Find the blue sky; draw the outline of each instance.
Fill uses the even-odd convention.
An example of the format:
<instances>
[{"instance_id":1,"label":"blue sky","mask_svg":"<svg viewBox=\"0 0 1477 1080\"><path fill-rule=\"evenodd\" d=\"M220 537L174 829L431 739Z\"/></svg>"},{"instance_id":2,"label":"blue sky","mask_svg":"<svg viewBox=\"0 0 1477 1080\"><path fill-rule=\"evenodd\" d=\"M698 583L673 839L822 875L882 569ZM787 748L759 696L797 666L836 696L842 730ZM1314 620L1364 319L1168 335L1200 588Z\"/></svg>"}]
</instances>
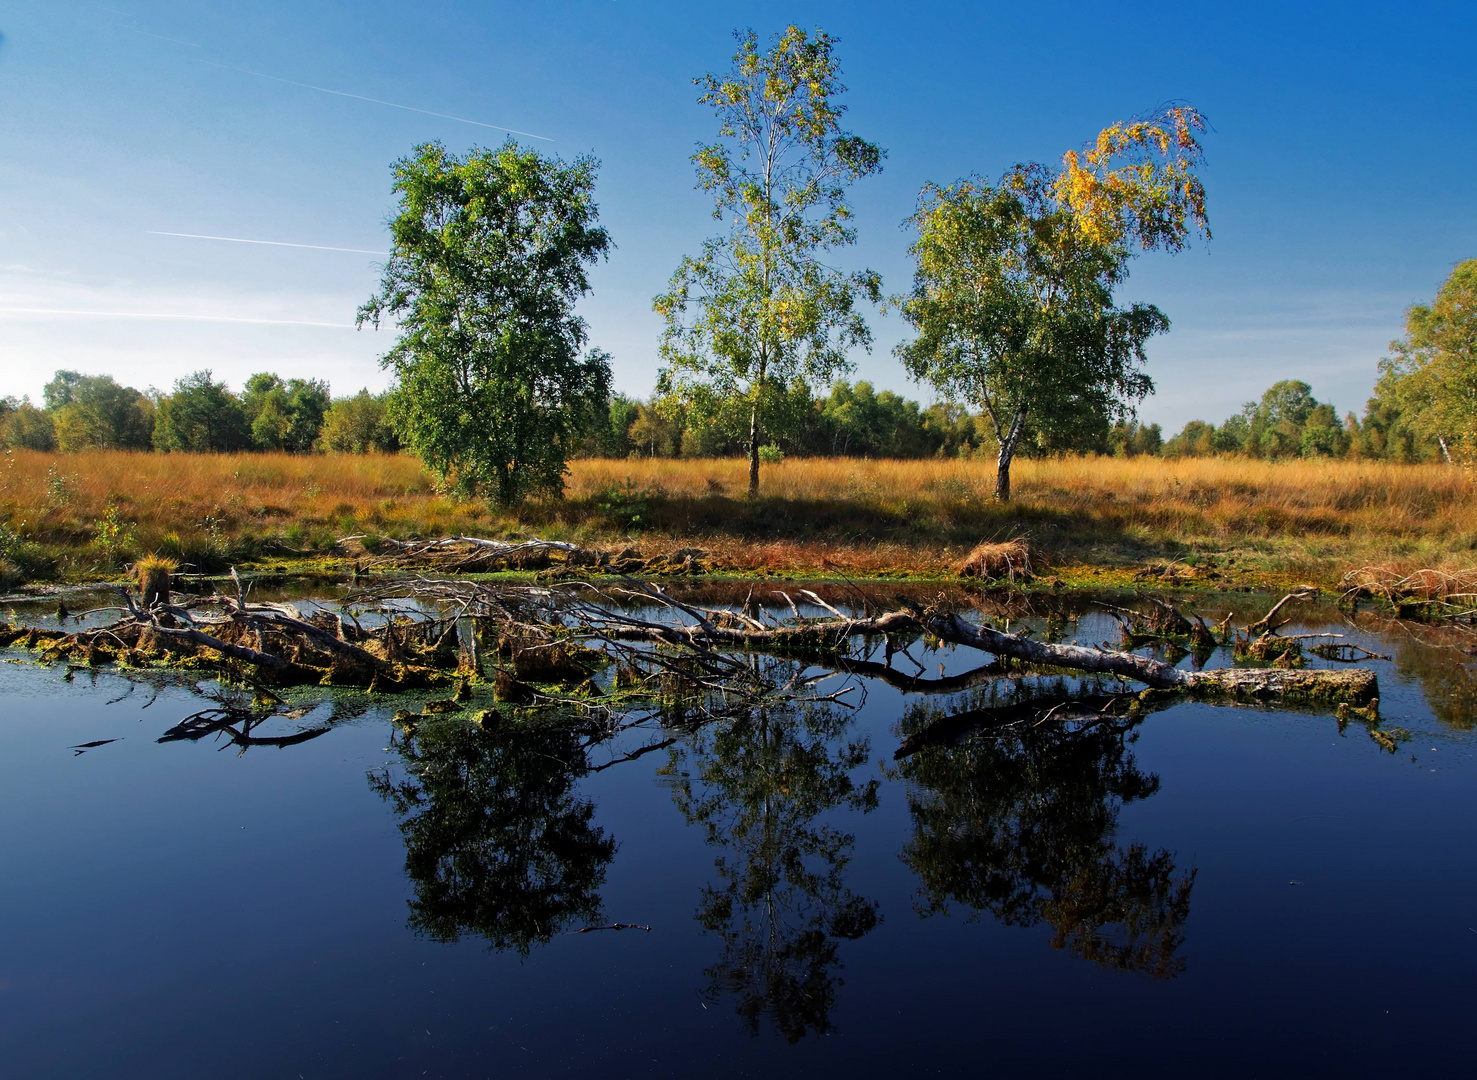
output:
<instances>
[{"instance_id":1,"label":"blue sky","mask_svg":"<svg viewBox=\"0 0 1477 1080\"><path fill-rule=\"evenodd\" d=\"M994 173L1021 159L1054 162L1108 124L1173 98L1192 102L1211 119L1205 176L1215 240L1178 255L1140 258L1122 298L1158 303L1174 327L1150 345L1150 370L1159 388L1140 413L1173 429L1194 416L1218 421L1278 378L1301 377L1341 410L1361 410L1387 342L1399 333L1404 307L1431 295L1455 262L1477 255L1477 72L1470 59L1477 23L1471 3L1337 4L704 3L276 2L230 5L184 0L21 0L0 13L0 393L33 396L57 367L107 373L142 390L206 366L238 387L255 370L329 379L338 394L386 384L377 361L390 335L351 329L355 309L373 290L391 204L388 164L420 142L438 138L455 150L500 143L509 127L542 152L600 157L599 204L617 246L582 308L596 344L612 352L618 389L649 393L660 326L649 300L714 225L687 156L714 127L690 80L727 65L735 26L771 33L792 22L838 35L852 129L887 148L886 171L855 189L861 241L846 260L880 271L889 292L908 287L907 237L899 228L923 182ZM858 377L926 399L890 354L907 330L895 316L876 315L874 352L856 355ZM311 245L292 248L161 235L185 233Z\"/></svg>"}]
</instances>

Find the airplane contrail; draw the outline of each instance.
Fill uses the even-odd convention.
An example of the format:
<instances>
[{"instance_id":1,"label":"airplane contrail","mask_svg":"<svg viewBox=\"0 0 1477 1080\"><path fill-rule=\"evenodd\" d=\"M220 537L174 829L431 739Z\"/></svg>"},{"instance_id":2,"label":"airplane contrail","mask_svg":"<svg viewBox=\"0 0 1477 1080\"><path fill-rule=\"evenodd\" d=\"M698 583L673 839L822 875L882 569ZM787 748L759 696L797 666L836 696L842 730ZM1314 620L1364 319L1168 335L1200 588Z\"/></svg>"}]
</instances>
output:
<instances>
[{"instance_id":1,"label":"airplane contrail","mask_svg":"<svg viewBox=\"0 0 1477 1080\"><path fill-rule=\"evenodd\" d=\"M151 235L156 235L243 243L250 244L352 253L361 253L389 257L389 252L319 245L240 238L201 234L191 234L154 230L144 230Z\"/></svg>"},{"instance_id":2,"label":"airplane contrail","mask_svg":"<svg viewBox=\"0 0 1477 1080\"><path fill-rule=\"evenodd\" d=\"M403 110L455 121L545 141L553 142L553 139L519 130L409 106L295 81L250 70L196 58L196 62L291 85L339 96L378 104Z\"/></svg>"},{"instance_id":3,"label":"airplane contrail","mask_svg":"<svg viewBox=\"0 0 1477 1080\"><path fill-rule=\"evenodd\" d=\"M355 329L354 325L309 320L269 319L234 316L108 311L0 306L0 314L66 315L74 316L238 323L268 325L282 325L348 329Z\"/></svg>"},{"instance_id":4,"label":"airplane contrail","mask_svg":"<svg viewBox=\"0 0 1477 1080\"><path fill-rule=\"evenodd\" d=\"M186 41L133 28L129 28L131 32L165 41L184 45L195 48L201 48L199 44Z\"/></svg>"}]
</instances>

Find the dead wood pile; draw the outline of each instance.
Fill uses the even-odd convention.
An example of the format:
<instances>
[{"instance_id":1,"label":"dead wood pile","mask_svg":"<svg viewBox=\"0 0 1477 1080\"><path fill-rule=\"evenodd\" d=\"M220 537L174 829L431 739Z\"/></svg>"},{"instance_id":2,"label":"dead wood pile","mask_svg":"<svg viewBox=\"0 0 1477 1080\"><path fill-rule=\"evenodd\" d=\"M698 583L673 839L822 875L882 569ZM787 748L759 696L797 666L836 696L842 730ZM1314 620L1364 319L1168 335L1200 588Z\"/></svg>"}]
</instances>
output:
<instances>
[{"instance_id":1,"label":"dead wood pile","mask_svg":"<svg viewBox=\"0 0 1477 1080\"><path fill-rule=\"evenodd\" d=\"M289 603L248 602L238 582L236 594L144 605L121 589L122 617L106 626L67 633L23 627L0 630L0 646L21 645L78 664L146 665L157 662L205 668L240 682L270 686L311 683L392 692L448 685L491 675L498 698L523 704L542 702L612 710L608 695L659 700L664 706L741 707L760 698L809 694L803 664L756 664L756 655L806 661L836 671L879 677L890 664L895 642L924 636L989 654L995 675L1003 662L1115 677L1165 692L1212 700L1376 709L1379 685L1368 669L1301 670L1291 661L1255 669L1191 670L1126 649L1056 643L979 624L942 605L922 606L901 599L896 610L849 615L807 590L795 594L825 615L803 616L793 597L780 592L794 617L778 618L756 605L712 609L681 601L653 583L520 585L458 578L418 578L380 585L351 596L338 613L305 614ZM1235 638L1239 651L1301 655L1299 640L1279 636L1278 611L1304 594L1291 594ZM1137 617L1163 635L1210 636L1206 624L1158 603ZM853 651L853 639L884 639L888 661L881 665ZM591 678L606 664L617 664L617 675L604 689ZM894 671L888 683L921 683ZM1114 609L1126 626L1135 613Z\"/></svg>"}]
</instances>

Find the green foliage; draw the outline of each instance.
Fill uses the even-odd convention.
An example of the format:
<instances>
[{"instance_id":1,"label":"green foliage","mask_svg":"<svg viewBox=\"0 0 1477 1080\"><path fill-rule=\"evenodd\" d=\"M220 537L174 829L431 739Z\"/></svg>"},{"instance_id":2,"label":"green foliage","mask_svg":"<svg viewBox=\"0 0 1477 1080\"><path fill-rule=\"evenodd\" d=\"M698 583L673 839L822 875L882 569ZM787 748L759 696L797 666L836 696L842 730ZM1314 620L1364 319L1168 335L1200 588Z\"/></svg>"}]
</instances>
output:
<instances>
[{"instance_id":1,"label":"green foliage","mask_svg":"<svg viewBox=\"0 0 1477 1080\"><path fill-rule=\"evenodd\" d=\"M135 389L119 385L109 376L86 376L74 371L61 370L44 388L44 399L54 429L57 448L65 452L93 449L147 450L151 444L155 409L152 401Z\"/></svg>"},{"instance_id":2,"label":"green foliage","mask_svg":"<svg viewBox=\"0 0 1477 1080\"><path fill-rule=\"evenodd\" d=\"M246 449L250 444L250 427L240 401L230 392L225 383L213 380L209 369L196 372L177 381L172 394L160 399L153 434L154 448L162 452L232 452Z\"/></svg>"},{"instance_id":3,"label":"green foliage","mask_svg":"<svg viewBox=\"0 0 1477 1080\"><path fill-rule=\"evenodd\" d=\"M123 518L121 509L115 501L110 500L103 516L95 521L93 544L100 552L106 565L111 568L119 567L136 546L136 524Z\"/></svg>"},{"instance_id":4,"label":"green foliage","mask_svg":"<svg viewBox=\"0 0 1477 1080\"><path fill-rule=\"evenodd\" d=\"M1153 305L1114 306L1114 290L1126 278L1129 259L1139 250L1180 250L1193 227L1206 232L1203 189L1194 171L1201 157L1195 134L1205 126L1193 109L1177 105L1147 120L1106 128L1083 160L1069 152L1060 170L1034 164L1013 166L994 185L975 176L948 188L926 184L910 223L917 235L910 249L916 263L913 292L896 302L919 336L896 349L912 376L927 380L946 394L979 403L989 417L998 446L996 498L1009 499L1009 465L1031 423L1039 445L1073 445L1084 431L1131 418L1134 404L1154 389L1142 369L1146 340L1168 329L1168 319Z\"/></svg>"},{"instance_id":5,"label":"green foliage","mask_svg":"<svg viewBox=\"0 0 1477 1080\"><path fill-rule=\"evenodd\" d=\"M0 523L0 559L16 561L16 556L23 546L25 542L17 531L11 528L8 523Z\"/></svg>"},{"instance_id":6,"label":"green foliage","mask_svg":"<svg viewBox=\"0 0 1477 1080\"><path fill-rule=\"evenodd\" d=\"M1391 354L1380 363L1381 377L1366 414L1366 427L1373 419L1388 457L1425 458L1439 453L1458 456L1469 466L1477 463L1477 258L1458 264L1440 287L1431 305L1413 305L1406 313L1406 336L1391 343Z\"/></svg>"},{"instance_id":7,"label":"green foliage","mask_svg":"<svg viewBox=\"0 0 1477 1080\"><path fill-rule=\"evenodd\" d=\"M1163 449L1163 455L1167 457L1203 457L1213 455L1217 450L1215 426L1200 420L1191 420L1180 432L1165 443Z\"/></svg>"},{"instance_id":8,"label":"green foliage","mask_svg":"<svg viewBox=\"0 0 1477 1080\"><path fill-rule=\"evenodd\" d=\"M54 465L48 467L46 483L48 503L53 507L63 506L71 502L76 492L77 476L64 474Z\"/></svg>"},{"instance_id":9,"label":"green foliage","mask_svg":"<svg viewBox=\"0 0 1477 1080\"><path fill-rule=\"evenodd\" d=\"M851 347L870 347L871 333L855 307L859 298L880 300L880 278L870 270L848 274L822 263L822 255L856 242L845 191L856 180L881 170L881 149L841 129L839 66L832 52L837 40L819 30L814 36L792 25L763 52L753 31L736 34L738 45L730 72L696 79L703 91L699 100L716 111L719 138L693 155L700 187L714 195L714 218L729 222L728 233L705 241L701 255L685 258L653 308L666 319L657 393L674 396L701 418L737 401L747 414L751 496L757 493L760 440L767 420L765 396L798 380L810 386L827 385L846 365Z\"/></svg>"},{"instance_id":10,"label":"green foliage","mask_svg":"<svg viewBox=\"0 0 1477 1080\"><path fill-rule=\"evenodd\" d=\"M260 373L250 377L241 396L242 409L251 433L252 444L257 449L306 453L312 450L319 436L331 400L327 381L292 379L286 382L274 374Z\"/></svg>"},{"instance_id":11,"label":"green foliage","mask_svg":"<svg viewBox=\"0 0 1477 1080\"><path fill-rule=\"evenodd\" d=\"M969 457L988 448L993 453L993 439L984 420L957 403L942 402L926 408L891 391L877 391L869 382L835 382L827 396L817 399L800 379L785 387L768 379L762 397L769 443L785 456L849 456L878 458ZM707 408L691 409L671 397L642 402L616 396L592 425L581 452L588 456L689 457L728 457L747 453L748 407L742 400L714 401ZM1064 448L1030 442L1028 452L1050 452ZM1080 449L1102 449L1097 443Z\"/></svg>"},{"instance_id":12,"label":"green foliage","mask_svg":"<svg viewBox=\"0 0 1477 1080\"><path fill-rule=\"evenodd\" d=\"M462 159L429 142L393 166L399 209L391 224L393 250L378 293L359 310L359 325L396 318L401 336L384 359L399 381L390 406L397 433L446 484L467 496L484 491L504 506L534 493L562 493L566 459L576 450L581 424L609 392L609 358L598 350L582 356L588 327L574 312L575 302L590 289L586 270L612 246L592 197L597 161L585 155L569 163L520 149L511 139L496 151L474 148Z\"/></svg>"},{"instance_id":13,"label":"green foliage","mask_svg":"<svg viewBox=\"0 0 1477 1080\"><path fill-rule=\"evenodd\" d=\"M902 313L920 336L896 349L911 375L926 380L947 395L978 403L990 420L999 450L996 497L1009 499L1009 465L1032 420L1045 441L1080 426L1083 418L1127 418L1135 403L1153 390L1152 381L1140 370L1147 338L1168 328L1168 320L1153 305L1113 306L1113 290L1124 279L1129 251L1121 245L1090 242L1054 195L1055 176L1041 166L1016 166L994 186L976 177L949 188L927 185L911 223L918 236L910 249L916 262L913 292L899 301Z\"/></svg>"},{"instance_id":14,"label":"green foliage","mask_svg":"<svg viewBox=\"0 0 1477 1080\"><path fill-rule=\"evenodd\" d=\"M399 452L400 443L390 420L387 395L372 395L365 389L353 396L335 399L325 412L318 441L319 448L333 452L361 454L374 452L389 453Z\"/></svg>"},{"instance_id":15,"label":"green foliage","mask_svg":"<svg viewBox=\"0 0 1477 1080\"><path fill-rule=\"evenodd\" d=\"M1352 424L1355 452L1362 457L1407 463L1428 460L1439 454L1439 444L1413 430L1412 422L1420 413L1412 409L1407 387L1401 386L1401 375L1385 369L1376 385L1375 394L1367 401L1363 421Z\"/></svg>"},{"instance_id":16,"label":"green foliage","mask_svg":"<svg viewBox=\"0 0 1477 1080\"><path fill-rule=\"evenodd\" d=\"M1192 421L1164 445L1164 456L1174 457L1237 453L1273 460L1301 457L1342 457L1352 452L1365 453L1358 423L1351 416L1342 422L1332 405L1318 402L1313 396L1310 385L1299 380L1283 380L1270 387L1258 401L1250 402L1218 428L1201 420Z\"/></svg>"},{"instance_id":17,"label":"green foliage","mask_svg":"<svg viewBox=\"0 0 1477 1080\"><path fill-rule=\"evenodd\" d=\"M630 533L640 532L649 517L653 503L658 503L666 497L666 493L659 488L640 488L631 477L627 477L623 484L608 489L597 496L595 500L596 507L606 518L607 524Z\"/></svg>"},{"instance_id":18,"label":"green foliage","mask_svg":"<svg viewBox=\"0 0 1477 1080\"><path fill-rule=\"evenodd\" d=\"M1164 447L1162 431L1158 424L1142 425L1134 421L1117 423L1109 432L1106 439L1106 452L1118 457L1131 457L1143 455L1158 456L1162 454Z\"/></svg>"},{"instance_id":19,"label":"green foliage","mask_svg":"<svg viewBox=\"0 0 1477 1080\"><path fill-rule=\"evenodd\" d=\"M817 434L830 445L823 451L833 456L841 456L915 458L929 455L934 449L919 404L890 391L877 392L869 382L860 381L853 386L841 381L832 386L829 396L819 403Z\"/></svg>"},{"instance_id":20,"label":"green foliage","mask_svg":"<svg viewBox=\"0 0 1477 1080\"><path fill-rule=\"evenodd\" d=\"M0 445L44 452L50 452L57 449L55 424L50 414L34 407L27 399L17 403L8 399L0 410Z\"/></svg>"},{"instance_id":21,"label":"green foliage","mask_svg":"<svg viewBox=\"0 0 1477 1080\"><path fill-rule=\"evenodd\" d=\"M576 453L579 457L621 458L636 452L629 434L642 411L651 407L621 394L616 394L604 401L595 401L588 404L586 417L580 426L581 434Z\"/></svg>"}]
</instances>

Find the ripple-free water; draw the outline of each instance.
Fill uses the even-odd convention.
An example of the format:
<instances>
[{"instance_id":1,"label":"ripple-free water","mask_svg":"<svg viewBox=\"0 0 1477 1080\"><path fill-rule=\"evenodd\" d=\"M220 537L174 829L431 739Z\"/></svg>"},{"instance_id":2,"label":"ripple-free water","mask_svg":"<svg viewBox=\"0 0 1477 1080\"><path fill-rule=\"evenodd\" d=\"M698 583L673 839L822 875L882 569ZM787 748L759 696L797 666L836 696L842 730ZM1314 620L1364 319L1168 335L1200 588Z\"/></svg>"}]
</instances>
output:
<instances>
[{"instance_id":1,"label":"ripple-free water","mask_svg":"<svg viewBox=\"0 0 1477 1080\"><path fill-rule=\"evenodd\" d=\"M1425 647L1398 628L1356 639L1397 657L1377 664L1386 726L1411 733L1394 755L1332 716L1182 704L1142 718L984 734L894 761L902 736L968 698L923 699L870 683L860 709L781 712L683 734L638 729L605 746L560 731L499 735L448 722L406 744L379 709L324 708L297 726L335 719L325 735L288 747L155 740L205 703L184 687L134 687L117 676L7 663L0 675L0 1063L15 1077L436 1077L1138 1074L1255 1075L1466 1073L1477 994L1477 743L1465 656ZM924 661L961 671L972 658L944 652ZM673 745L621 762L623 755L675 736Z\"/></svg>"}]
</instances>

